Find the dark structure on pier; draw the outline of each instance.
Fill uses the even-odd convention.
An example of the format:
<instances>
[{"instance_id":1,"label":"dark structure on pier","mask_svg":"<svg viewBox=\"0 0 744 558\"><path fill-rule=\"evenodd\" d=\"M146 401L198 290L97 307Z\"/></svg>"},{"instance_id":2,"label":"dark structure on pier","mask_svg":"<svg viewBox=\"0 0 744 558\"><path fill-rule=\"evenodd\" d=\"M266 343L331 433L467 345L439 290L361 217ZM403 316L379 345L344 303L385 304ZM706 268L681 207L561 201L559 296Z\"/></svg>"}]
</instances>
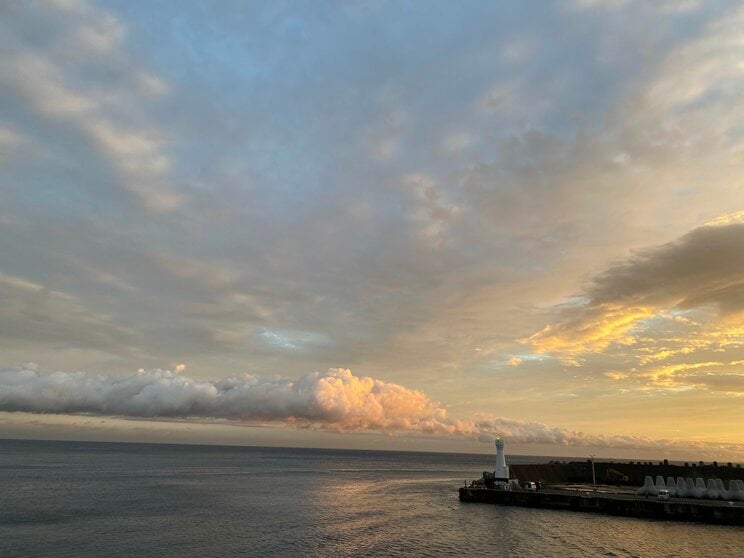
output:
<instances>
[{"instance_id":1,"label":"dark structure on pier","mask_svg":"<svg viewBox=\"0 0 744 558\"><path fill-rule=\"evenodd\" d=\"M594 465L597 483L631 486L637 487L643 485L646 476L678 477L689 477L716 478L728 481L744 477L744 469L735 464L712 464L689 463L686 465L675 465L663 462L656 463L642 462L614 462L596 461ZM557 462L542 464L511 464L510 469L511 474L521 482L530 481L541 481L545 484L592 483L592 469L590 461L575 461L564 463Z\"/></svg>"}]
</instances>

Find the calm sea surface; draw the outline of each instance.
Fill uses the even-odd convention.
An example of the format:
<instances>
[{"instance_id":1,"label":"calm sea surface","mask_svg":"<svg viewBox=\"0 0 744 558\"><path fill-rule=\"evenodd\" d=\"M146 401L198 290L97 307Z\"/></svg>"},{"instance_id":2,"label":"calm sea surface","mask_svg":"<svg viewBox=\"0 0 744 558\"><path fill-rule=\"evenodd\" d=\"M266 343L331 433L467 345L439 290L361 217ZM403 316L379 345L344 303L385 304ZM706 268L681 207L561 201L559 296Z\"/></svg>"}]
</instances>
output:
<instances>
[{"instance_id":1,"label":"calm sea surface","mask_svg":"<svg viewBox=\"0 0 744 558\"><path fill-rule=\"evenodd\" d=\"M482 471L493 467L487 456L394 452L61 442L0 441L0 556L127 556L224 556L643 556L744 557L744 531L735 527L645 521L589 514L459 503L456 490L465 480L479 477Z\"/></svg>"}]
</instances>

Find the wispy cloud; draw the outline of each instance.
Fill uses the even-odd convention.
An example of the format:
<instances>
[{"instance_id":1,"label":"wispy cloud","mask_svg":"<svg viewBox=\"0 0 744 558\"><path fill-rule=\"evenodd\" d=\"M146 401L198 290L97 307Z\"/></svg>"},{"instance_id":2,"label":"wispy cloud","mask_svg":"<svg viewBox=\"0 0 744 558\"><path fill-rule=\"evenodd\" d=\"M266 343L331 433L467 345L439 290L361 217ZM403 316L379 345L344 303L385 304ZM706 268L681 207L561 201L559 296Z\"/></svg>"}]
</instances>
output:
<instances>
[{"instance_id":1,"label":"wispy cloud","mask_svg":"<svg viewBox=\"0 0 744 558\"><path fill-rule=\"evenodd\" d=\"M126 27L111 14L83 2L50 4L46 10L39 11L31 5L17 4L4 8L11 22L14 17L54 26L47 51L41 51L25 41L22 32L15 31L10 24L3 25L5 37L0 43L3 55L0 61L0 82L28 102L39 116L63 122L85 137L116 172L119 184L149 210L164 211L172 209L180 203L180 199L170 186L168 176L170 160L164 149L164 133L155 127L146 125L144 106L149 97L157 97L166 93L167 87L157 77L137 68L120 46L126 35ZM107 74L106 83L86 80L85 75Z\"/></svg>"},{"instance_id":2,"label":"wispy cloud","mask_svg":"<svg viewBox=\"0 0 744 558\"><path fill-rule=\"evenodd\" d=\"M0 298L4 302L0 306L0 336L17 344L42 341L48 343L55 343L66 338L78 346L101 348L117 352L122 348L136 341L137 335L136 331L114 323L110 315L93 311L77 298L69 294L23 278L0 273ZM75 330L71 331L67 324L71 321L76 324Z\"/></svg>"}]
</instances>

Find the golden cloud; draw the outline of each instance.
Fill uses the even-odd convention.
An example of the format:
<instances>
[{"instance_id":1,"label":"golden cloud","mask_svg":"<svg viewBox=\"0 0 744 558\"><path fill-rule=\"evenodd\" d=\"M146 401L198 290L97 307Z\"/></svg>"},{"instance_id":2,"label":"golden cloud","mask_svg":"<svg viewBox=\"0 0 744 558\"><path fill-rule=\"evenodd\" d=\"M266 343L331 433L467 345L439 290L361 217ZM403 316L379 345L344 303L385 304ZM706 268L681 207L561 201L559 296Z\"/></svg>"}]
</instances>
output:
<instances>
[{"instance_id":1,"label":"golden cloud","mask_svg":"<svg viewBox=\"0 0 744 558\"><path fill-rule=\"evenodd\" d=\"M548 353L573 359L588 353L602 352L612 345L634 345L637 340L634 330L647 318L668 316L670 311L709 308L713 310L712 321L705 325L694 339L680 347L666 347L640 357L643 363L665 359L676 354L687 354L695 350L694 344L707 347L716 342L719 346L741 345L744 334L740 316L744 309L744 224L727 219L713 226L700 227L673 242L642 252L596 276L583 294L584 304L563 309L556 323L548 325L526 339L536 353ZM690 320L682 320L685 325L694 325Z\"/></svg>"}]
</instances>

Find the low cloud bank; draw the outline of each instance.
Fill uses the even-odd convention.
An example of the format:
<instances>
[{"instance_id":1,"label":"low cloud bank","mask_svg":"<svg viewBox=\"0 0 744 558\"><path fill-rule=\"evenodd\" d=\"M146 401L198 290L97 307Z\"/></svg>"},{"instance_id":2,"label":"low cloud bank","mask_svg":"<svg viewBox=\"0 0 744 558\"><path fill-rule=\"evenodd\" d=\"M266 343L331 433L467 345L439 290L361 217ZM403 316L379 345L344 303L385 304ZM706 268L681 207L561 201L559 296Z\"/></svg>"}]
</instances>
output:
<instances>
[{"instance_id":1,"label":"low cloud bank","mask_svg":"<svg viewBox=\"0 0 744 558\"><path fill-rule=\"evenodd\" d=\"M295 380L252 376L232 377L217 381L198 380L165 370L140 371L135 374L113 376L80 372L39 373L33 366L25 366L0 370L0 411L19 412L119 416L137 418L197 418L269 423L321 428L340 432L371 431L386 433L417 433L438 436L457 436L491 443L496 436L508 437L511 442L618 448L692 449L690 444L655 440L643 437L590 435L562 428L493 416L479 415L467 420L452 419L445 409L422 392L369 377L356 376L348 369L334 369L306 374ZM744 445L714 446L728 453L744 454ZM699 443L692 446L702 449L714 447Z\"/></svg>"}]
</instances>

